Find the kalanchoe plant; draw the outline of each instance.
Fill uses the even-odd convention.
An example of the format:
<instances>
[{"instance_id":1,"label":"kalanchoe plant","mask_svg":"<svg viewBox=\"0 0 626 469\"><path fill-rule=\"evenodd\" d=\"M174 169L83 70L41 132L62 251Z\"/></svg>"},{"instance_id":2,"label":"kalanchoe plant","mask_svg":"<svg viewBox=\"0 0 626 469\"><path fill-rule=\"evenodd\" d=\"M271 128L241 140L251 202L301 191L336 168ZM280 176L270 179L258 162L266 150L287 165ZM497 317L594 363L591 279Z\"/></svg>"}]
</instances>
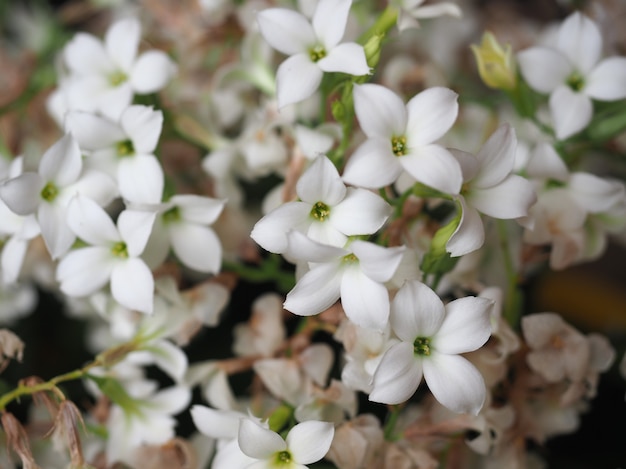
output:
<instances>
[{"instance_id":1,"label":"kalanchoe plant","mask_svg":"<svg viewBox=\"0 0 626 469\"><path fill-rule=\"evenodd\" d=\"M603 397L602 374L610 371L626 341L626 334L607 337L541 306L532 293L555 271L598 258L626 222L624 155L626 61L607 26L617 2L593 1L586 10L568 12L551 39L528 37L539 27L520 15L507 29L507 39L478 2L310 0L289 1L203 0L165 9L155 0L129 9L126 2L78 1L53 13L0 5L0 31L13 31L0 41L3 70L0 104L0 411L0 467L253 469L258 468L535 467L551 453L535 449L582 426L581 415ZM586 294L590 320L613 308L603 290ZM33 373L26 368L42 351L51 358ZM622 448L615 448L619 461L591 461L588 467L621 465ZM41 316L56 329L35 336ZM584 290L595 278L567 288ZM62 353L75 344L82 355ZM36 292L45 292L37 309Z\"/></svg>"}]
</instances>

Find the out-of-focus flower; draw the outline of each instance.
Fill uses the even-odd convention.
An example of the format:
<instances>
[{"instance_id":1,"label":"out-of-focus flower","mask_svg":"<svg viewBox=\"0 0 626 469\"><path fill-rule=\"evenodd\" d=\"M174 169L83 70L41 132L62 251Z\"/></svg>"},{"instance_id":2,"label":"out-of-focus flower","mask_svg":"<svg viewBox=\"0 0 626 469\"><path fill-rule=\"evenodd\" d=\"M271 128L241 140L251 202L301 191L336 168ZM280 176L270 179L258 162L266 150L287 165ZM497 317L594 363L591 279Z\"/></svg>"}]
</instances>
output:
<instances>
[{"instance_id":1,"label":"out-of-focus flower","mask_svg":"<svg viewBox=\"0 0 626 469\"><path fill-rule=\"evenodd\" d=\"M496 89L511 90L517 86L517 74L516 63L513 56L511 45L502 46L491 32L484 32L480 46L472 44L471 49L474 54L477 63L480 76L484 83L490 87Z\"/></svg>"}]
</instances>

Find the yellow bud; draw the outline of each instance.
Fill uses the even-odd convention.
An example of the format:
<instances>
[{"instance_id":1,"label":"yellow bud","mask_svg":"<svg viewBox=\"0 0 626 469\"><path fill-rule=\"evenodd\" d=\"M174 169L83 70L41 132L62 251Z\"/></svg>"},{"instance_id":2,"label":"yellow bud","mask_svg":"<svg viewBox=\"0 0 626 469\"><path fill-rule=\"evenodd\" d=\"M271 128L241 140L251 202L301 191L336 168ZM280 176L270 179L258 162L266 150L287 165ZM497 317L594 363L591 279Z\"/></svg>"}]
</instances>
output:
<instances>
[{"instance_id":1,"label":"yellow bud","mask_svg":"<svg viewBox=\"0 0 626 469\"><path fill-rule=\"evenodd\" d=\"M470 45L475 56L478 66L479 73L484 83L491 88L509 90L514 89L517 85L516 67L510 44L508 44L503 48L492 33L486 31L483 36L480 46L474 45Z\"/></svg>"}]
</instances>

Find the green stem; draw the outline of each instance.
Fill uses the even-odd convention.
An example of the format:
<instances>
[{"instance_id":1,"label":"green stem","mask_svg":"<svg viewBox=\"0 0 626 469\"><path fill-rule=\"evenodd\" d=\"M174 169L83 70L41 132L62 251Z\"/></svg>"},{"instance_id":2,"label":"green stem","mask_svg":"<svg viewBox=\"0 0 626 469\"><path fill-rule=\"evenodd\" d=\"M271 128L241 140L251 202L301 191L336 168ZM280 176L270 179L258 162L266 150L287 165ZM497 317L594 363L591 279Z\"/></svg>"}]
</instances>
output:
<instances>
[{"instance_id":1,"label":"green stem","mask_svg":"<svg viewBox=\"0 0 626 469\"><path fill-rule=\"evenodd\" d=\"M503 308L503 316L510 326L515 329L519 321L519 309L517 306L517 290L518 278L509 247L506 220L496 220L497 227L501 250L503 256L507 282L505 294L505 298Z\"/></svg>"},{"instance_id":2,"label":"green stem","mask_svg":"<svg viewBox=\"0 0 626 469\"><path fill-rule=\"evenodd\" d=\"M285 293L292 289L295 284L295 281L293 273L283 271L279 269L280 256L272 256L257 266L249 266L234 262L223 261L223 270L234 272L242 278L248 281L255 283L270 281L275 282L280 290Z\"/></svg>"},{"instance_id":3,"label":"green stem","mask_svg":"<svg viewBox=\"0 0 626 469\"><path fill-rule=\"evenodd\" d=\"M358 38L357 42L362 45L363 45L372 37L376 35L385 34L397 23L398 14L398 10L395 6L388 5L373 25Z\"/></svg>"},{"instance_id":4,"label":"green stem","mask_svg":"<svg viewBox=\"0 0 626 469\"><path fill-rule=\"evenodd\" d=\"M395 429L400 413L402 406L397 405L391 407L384 429L384 439L387 441L394 441L398 439L398 435L396 435Z\"/></svg>"}]
</instances>

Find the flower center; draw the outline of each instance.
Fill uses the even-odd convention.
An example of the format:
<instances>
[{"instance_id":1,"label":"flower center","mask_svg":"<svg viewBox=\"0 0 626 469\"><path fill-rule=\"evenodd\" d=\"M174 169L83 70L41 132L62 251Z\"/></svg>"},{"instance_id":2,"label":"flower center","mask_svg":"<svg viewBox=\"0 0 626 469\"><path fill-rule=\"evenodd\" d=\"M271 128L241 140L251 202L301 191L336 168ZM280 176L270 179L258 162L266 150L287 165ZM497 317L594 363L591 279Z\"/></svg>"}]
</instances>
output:
<instances>
[{"instance_id":1,"label":"flower center","mask_svg":"<svg viewBox=\"0 0 626 469\"><path fill-rule=\"evenodd\" d=\"M311 210L310 215L317 220L322 222L326 220L330 214L330 207L322 202L318 200L313 206Z\"/></svg>"},{"instance_id":2,"label":"flower center","mask_svg":"<svg viewBox=\"0 0 626 469\"><path fill-rule=\"evenodd\" d=\"M287 450L283 451L277 452L275 457L276 467L286 466L290 464L292 460L292 456Z\"/></svg>"},{"instance_id":3,"label":"flower center","mask_svg":"<svg viewBox=\"0 0 626 469\"><path fill-rule=\"evenodd\" d=\"M567 84L572 90L577 92L581 91L585 84L584 77L579 74L578 72L574 72L573 74L569 76L567 80Z\"/></svg>"},{"instance_id":4,"label":"flower center","mask_svg":"<svg viewBox=\"0 0 626 469\"><path fill-rule=\"evenodd\" d=\"M358 259L356 255L352 253L346 255L342 258L342 262L345 263L352 264L358 262Z\"/></svg>"},{"instance_id":5,"label":"flower center","mask_svg":"<svg viewBox=\"0 0 626 469\"><path fill-rule=\"evenodd\" d=\"M109 83L114 87L116 87L125 82L128 78L126 74L124 72L120 71L115 71L108 77L109 79Z\"/></svg>"},{"instance_id":6,"label":"flower center","mask_svg":"<svg viewBox=\"0 0 626 469\"><path fill-rule=\"evenodd\" d=\"M322 59L326 56L326 52L323 46L319 45L315 46L309 50L309 54L311 59L313 62L317 62Z\"/></svg>"},{"instance_id":7,"label":"flower center","mask_svg":"<svg viewBox=\"0 0 626 469\"><path fill-rule=\"evenodd\" d=\"M127 259L129 257L126 244L125 242L116 242L111 249L111 253L116 257L123 259Z\"/></svg>"},{"instance_id":8,"label":"flower center","mask_svg":"<svg viewBox=\"0 0 626 469\"><path fill-rule=\"evenodd\" d=\"M46 200L47 202L51 202L55 199L59 192L58 188L51 182L48 182L41 191L40 195L41 195L42 199Z\"/></svg>"},{"instance_id":9,"label":"flower center","mask_svg":"<svg viewBox=\"0 0 626 469\"><path fill-rule=\"evenodd\" d=\"M406 146L406 136L393 136L391 142L392 152L397 156L402 156L406 154L407 147Z\"/></svg>"},{"instance_id":10,"label":"flower center","mask_svg":"<svg viewBox=\"0 0 626 469\"><path fill-rule=\"evenodd\" d=\"M125 141L118 142L117 145L117 153L119 157L124 157L133 155L135 152L133 144L131 140L123 140Z\"/></svg>"},{"instance_id":11,"label":"flower center","mask_svg":"<svg viewBox=\"0 0 626 469\"><path fill-rule=\"evenodd\" d=\"M163 213L162 218L164 223L168 224L170 223L174 223L180 221L181 217L180 211L179 207L175 206Z\"/></svg>"},{"instance_id":12,"label":"flower center","mask_svg":"<svg viewBox=\"0 0 626 469\"><path fill-rule=\"evenodd\" d=\"M421 356L428 356L431 354L431 350L430 339L425 337L417 337L414 342L414 354Z\"/></svg>"}]
</instances>

